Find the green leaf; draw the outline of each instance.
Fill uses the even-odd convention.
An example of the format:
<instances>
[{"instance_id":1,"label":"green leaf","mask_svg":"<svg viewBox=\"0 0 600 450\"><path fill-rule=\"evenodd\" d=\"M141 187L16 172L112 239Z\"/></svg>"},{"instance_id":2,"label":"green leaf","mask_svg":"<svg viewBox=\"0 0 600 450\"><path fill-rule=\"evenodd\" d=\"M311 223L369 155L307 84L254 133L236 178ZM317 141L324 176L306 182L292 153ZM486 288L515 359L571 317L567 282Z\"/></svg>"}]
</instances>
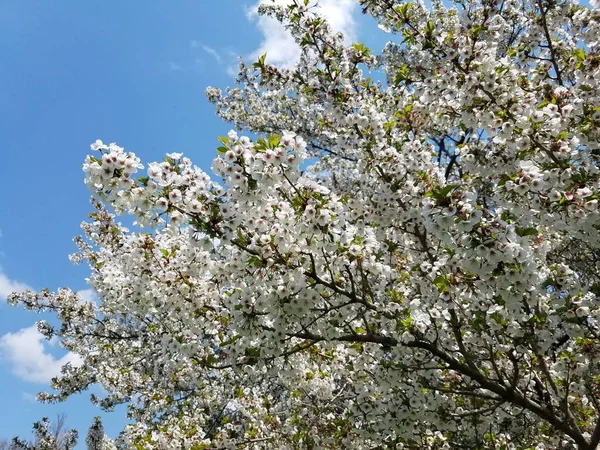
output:
<instances>
[{"instance_id":1,"label":"green leaf","mask_svg":"<svg viewBox=\"0 0 600 450\"><path fill-rule=\"evenodd\" d=\"M255 255L251 255L248 259L247 262L251 265L255 267L260 268L264 267L264 265L263 260L259 257Z\"/></svg>"},{"instance_id":2,"label":"green leaf","mask_svg":"<svg viewBox=\"0 0 600 450\"><path fill-rule=\"evenodd\" d=\"M481 32L485 31L485 27L484 27L480 25L476 25L472 27L471 32L472 33L474 37L478 37L478 36Z\"/></svg>"},{"instance_id":3,"label":"green leaf","mask_svg":"<svg viewBox=\"0 0 600 450\"><path fill-rule=\"evenodd\" d=\"M537 229L532 227L528 227L524 228L520 227L516 227L515 230L517 235L521 237L530 236L535 236L539 233Z\"/></svg>"},{"instance_id":4,"label":"green leaf","mask_svg":"<svg viewBox=\"0 0 600 450\"><path fill-rule=\"evenodd\" d=\"M448 282L445 276L440 275L433 280L433 282L438 288L441 292L446 292L448 289Z\"/></svg>"},{"instance_id":5,"label":"green leaf","mask_svg":"<svg viewBox=\"0 0 600 450\"><path fill-rule=\"evenodd\" d=\"M410 329L412 324L412 318L409 316L403 319L399 320L397 320L396 325L398 330L402 330L402 331Z\"/></svg>"},{"instance_id":6,"label":"green leaf","mask_svg":"<svg viewBox=\"0 0 600 450\"><path fill-rule=\"evenodd\" d=\"M350 349L351 348L355 350L360 353L362 353L364 348L362 343L354 343L350 345Z\"/></svg>"},{"instance_id":7,"label":"green leaf","mask_svg":"<svg viewBox=\"0 0 600 450\"><path fill-rule=\"evenodd\" d=\"M409 73L409 69L408 65L403 65L405 66L400 67L396 73L393 80L395 84L399 84L400 82L405 81L408 79Z\"/></svg>"},{"instance_id":8,"label":"green leaf","mask_svg":"<svg viewBox=\"0 0 600 450\"><path fill-rule=\"evenodd\" d=\"M268 143L262 136L261 138L257 139L257 140L254 146L254 149L260 152L261 151L263 152L269 148Z\"/></svg>"},{"instance_id":9,"label":"green leaf","mask_svg":"<svg viewBox=\"0 0 600 450\"><path fill-rule=\"evenodd\" d=\"M432 34L434 31L435 27L433 21L431 21L431 20L427 22L425 30L426 34Z\"/></svg>"},{"instance_id":10,"label":"green leaf","mask_svg":"<svg viewBox=\"0 0 600 450\"><path fill-rule=\"evenodd\" d=\"M454 189L458 187L458 185L448 185L438 191L438 194L443 197L447 197Z\"/></svg>"},{"instance_id":11,"label":"green leaf","mask_svg":"<svg viewBox=\"0 0 600 450\"><path fill-rule=\"evenodd\" d=\"M204 361L206 365L212 366L219 361L215 355L208 355L205 359Z\"/></svg>"},{"instance_id":12,"label":"green leaf","mask_svg":"<svg viewBox=\"0 0 600 450\"><path fill-rule=\"evenodd\" d=\"M264 54L260 56L257 62L253 63L252 67L253 66L255 68L260 68L264 67L265 63L266 55L267 55L265 52Z\"/></svg>"},{"instance_id":13,"label":"green leaf","mask_svg":"<svg viewBox=\"0 0 600 450\"><path fill-rule=\"evenodd\" d=\"M415 36L409 31L405 28L403 28L402 31L404 42L410 45L414 44L416 40L415 41Z\"/></svg>"},{"instance_id":14,"label":"green leaf","mask_svg":"<svg viewBox=\"0 0 600 450\"><path fill-rule=\"evenodd\" d=\"M442 188L432 190L430 196L432 196L438 203L442 203L448 199L450 193L460 185L448 185Z\"/></svg>"},{"instance_id":15,"label":"green leaf","mask_svg":"<svg viewBox=\"0 0 600 450\"><path fill-rule=\"evenodd\" d=\"M225 341L220 344L220 347L224 347L233 343L234 343L242 337L239 335L237 335Z\"/></svg>"},{"instance_id":16,"label":"green leaf","mask_svg":"<svg viewBox=\"0 0 600 450\"><path fill-rule=\"evenodd\" d=\"M141 185L146 186L147 186L149 181L149 177L140 177L135 181L138 181Z\"/></svg>"},{"instance_id":17,"label":"green leaf","mask_svg":"<svg viewBox=\"0 0 600 450\"><path fill-rule=\"evenodd\" d=\"M247 347L244 352L245 356L250 357L248 358L256 359L260 357L261 349L258 347Z\"/></svg>"},{"instance_id":18,"label":"green leaf","mask_svg":"<svg viewBox=\"0 0 600 450\"><path fill-rule=\"evenodd\" d=\"M273 149L278 147L280 143L280 136L276 134L274 134L269 136L268 145L269 143L269 148Z\"/></svg>"},{"instance_id":19,"label":"green leaf","mask_svg":"<svg viewBox=\"0 0 600 450\"><path fill-rule=\"evenodd\" d=\"M356 43L352 45L357 54L358 53L365 57L369 57L370 55L370 48L366 47L364 43Z\"/></svg>"}]
</instances>

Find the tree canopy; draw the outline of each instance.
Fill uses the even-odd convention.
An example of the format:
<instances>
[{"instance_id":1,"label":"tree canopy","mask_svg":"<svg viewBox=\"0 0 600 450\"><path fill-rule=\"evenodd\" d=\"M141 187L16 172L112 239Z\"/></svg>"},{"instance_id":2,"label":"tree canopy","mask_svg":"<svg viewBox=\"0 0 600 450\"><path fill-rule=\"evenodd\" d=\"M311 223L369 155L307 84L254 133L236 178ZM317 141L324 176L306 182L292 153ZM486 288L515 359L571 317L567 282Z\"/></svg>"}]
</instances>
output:
<instances>
[{"instance_id":1,"label":"tree canopy","mask_svg":"<svg viewBox=\"0 0 600 450\"><path fill-rule=\"evenodd\" d=\"M29 441L15 436L11 441L5 440L0 441L0 450L75 450L78 442L78 433L76 429L66 429L66 415L60 413L52 423L48 418L43 418L33 424L34 439ZM95 417L86 437L87 450L115 450L116 448L113 442L104 433L104 428L99 417Z\"/></svg>"},{"instance_id":2,"label":"tree canopy","mask_svg":"<svg viewBox=\"0 0 600 450\"><path fill-rule=\"evenodd\" d=\"M295 0L286 5L262 6L262 13L276 17L290 30L303 52L293 70L269 66L267 54L251 66L241 64L235 88L206 90L219 115L240 131L221 138L210 176L180 153L168 153L163 161L143 165L136 154L96 140L83 166L94 207L72 260L90 264L89 283L99 296L98 304L85 303L71 290L14 293L8 300L34 310L56 312L61 326L40 322L40 330L83 358L82 366L66 365L43 399L57 402L98 382L108 395L92 399L106 410L126 402L133 424L126 427L117 444L128 448L259 449L517 449L530 448L595 449L600 441L600 245L598 201L600 194L600 11L569 0L454 0L452 4L381 0L360 0L364 13L372 15L391 41L378 53L362 44L346 45L308 2ZM120 215L132 215L136 224L129 230L117 220Z\"/></svg>"}]
</instances>

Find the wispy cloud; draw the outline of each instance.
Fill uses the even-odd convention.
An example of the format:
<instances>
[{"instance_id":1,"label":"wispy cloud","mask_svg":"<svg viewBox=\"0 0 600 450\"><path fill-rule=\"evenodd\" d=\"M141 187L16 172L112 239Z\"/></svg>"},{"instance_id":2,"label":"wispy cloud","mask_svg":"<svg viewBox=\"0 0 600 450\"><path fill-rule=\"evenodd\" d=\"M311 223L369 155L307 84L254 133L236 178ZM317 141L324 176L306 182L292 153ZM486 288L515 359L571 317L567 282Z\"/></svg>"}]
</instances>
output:
<instances>
[{"instance_id":1,"label":"wispy cloud","mask_svg":"<svg viewBox=\"0 0 600 450\"><path fill-rule=\"evenodd\" d=\"M27 401L28 402L37 403L37 400L36 395L26 392L22 392L21 396L23 400Z\"/></svg>"},{"instance_id":2,"label":"wispy cloud","mask_svg":"<svg viewBox=\"0 0 600 450\"><path fill-rule=\"evenodd\" d=\"M190 46L194 49L200 49L206 53L211 56L220 64L222 63L222 57L220 53L218 51L211 47L196 40L192 40L191 42L190 40Z\"/></svg>"},{"instance_id":3,"label":"wispy cloud","mask_svg":"<svg viewBox=\"0 0 600 450\"><path fill-rule=\"evenodd\" d=\"M54 345L52 341L47 341L43 335L37 330L37 325L21 329L14 333L7 333L0 337L0 352L5 360L10 366L12 373L23 380L36 383L49 383L52 378L60 374L60 370L63 365L69 362L76 366L82 363L81 357L70 352L60 358L55 357L46 349L50 346Z\"/></svg>"},{"instance_id":4,"label":"wispy cloud","mask_svg":"<svg viewBox=\"0 0 600 450\"><path fill-rule=\"evenodd\" d=\"M173 71L183 71L183 67L173 61L169 61L169 69Z\"/></svg>"},{"instance_id":5,"label":"wispy cloud","mask_svg":"<svg viewBox=\"0 0 600 450\"><path fill-rule=\"evenodd\" d=\"M202 50L203 50L208 54L214 57L216 61L221 65L222 59L219 53L214 49L206 45L202 45Z\"/></svg>"},{"instance_id":6,"label":"wispy cloud","mask_svg":"<svg viewBox=\"0 0 600 450\"><path fill-rule=\"evenodd\" d=\"M6 300L7 296L11 293L15 291L23 291L31 288L26 284L22 282L9 278L0 268L0 300Z\"/></svg>"},{"instance_id":7,"label":"wispy cloud","mask_svg":"<svg viewBox=\"0 0 600 450\"><path fill-rule=\"evenodd\" d=\"M276 19L258 15L257 10L261 4L273 4L272 0L260 0L246 11L249 19L256 22L264 37L259 47L248 56L254 61L261 55L267 52L267 62L280 67L288 68L293 67L300 57L301 50L290 34ZM354 18L354 13L356 9L357 0L320 0L318 4L318 11L328 22L334 31L343 33L346 42L353 42L356 38L356 26ZM276 0L275 4L283 5L290 4L292 0Z\"/></svg>"}]
</instances>

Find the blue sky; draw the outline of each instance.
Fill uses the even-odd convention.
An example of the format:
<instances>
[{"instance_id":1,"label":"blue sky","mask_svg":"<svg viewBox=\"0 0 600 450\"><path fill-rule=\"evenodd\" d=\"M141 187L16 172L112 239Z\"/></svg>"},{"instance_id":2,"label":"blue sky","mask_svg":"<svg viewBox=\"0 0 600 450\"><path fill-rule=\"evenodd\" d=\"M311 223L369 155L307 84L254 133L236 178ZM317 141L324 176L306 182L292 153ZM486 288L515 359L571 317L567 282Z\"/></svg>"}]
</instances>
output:
<instances>
[{"instance_id":1,"label":"blue sky","mask_svg":"<svg viewBox=\"0 0 600 450\"><path fill-rule=\"evenodd\" d=\"M209 85L224 87L232 84L237 55L249 60L266 50L272 61L283 66L291 64L296 50L275 24L250 14L258 0L203 0L153 1L3 0L0 4L0 122L0 392L0 438L29 437L32 423L44 416L53 417L62 412L68 415L68 424L80 430L82 446L87 427L95 415L102 415L107 434L114 437L126 422L123 409L107 415L90 404L88 392L59 405L39 405L34 400L35 393L48 389L47 381L70 356L59 345L42 340L33 327L38 316L6 305L4 299L9 291L29 287L36 289L68 286L91 297L85 282L88 269L71 265L67 256L76 250L72 240L90 210L89 193L83 183L82 163L92 141L116 142L141 156L144 163L161 159L166 152L181 151L208 172L216 144L216 135L225 135L231 126L218 120L203 91ZM362 18L354 0L322 0L325 13L331 18L335 27L346 32L354 40L364 40L373 34L374 24Z\"/></svg>"}]
</instances>

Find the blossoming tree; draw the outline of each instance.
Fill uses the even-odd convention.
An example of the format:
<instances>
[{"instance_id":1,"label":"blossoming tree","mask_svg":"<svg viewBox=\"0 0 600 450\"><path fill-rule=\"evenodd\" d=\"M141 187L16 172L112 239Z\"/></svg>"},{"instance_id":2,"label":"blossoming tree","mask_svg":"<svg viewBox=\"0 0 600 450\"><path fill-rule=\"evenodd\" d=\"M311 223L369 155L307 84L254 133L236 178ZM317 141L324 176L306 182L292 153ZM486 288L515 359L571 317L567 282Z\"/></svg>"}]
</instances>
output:
<instances>
[{"instance_id":1,"label":"blossoming tree","mask_svg":"<svg viewBox=\"0 0 600 450\"><path fill-rule=\"evenodd\" d=\"M28 441L18 437L14 437L11 441L5 440L0 441L0 450L75 450L78 440L78 433L76 429L66 430L65 425L66 415L60 414L52 424L47 417L33 424L33 429L35 437L33 441ZM104 429L100 418L96 417L89 428L86 440L87 446L87 450L115 450L116 448L113 442L104 433Z\"/></svg>"},{"instance_id":2,"label":"blossoming tree","mask_svg":"<svg viewBox=\"0 0 600 450\"><path fill-rule=\"evenodd\" d=\"M0 449L5 450L73 450L76 446L78 434L76 430L69 430L65 428L66 418L65 414L59 414L54 422L51 423L47 418L42 418L42 420L34 423L33 427L34 435L34 441L29 441L16 437L10 441L6 440L0 441Z\"/></svg>"},{"instance_id":3,"label":"blossoming tree","mask_svg":"<svg viewBox=\"0 0 600 450\"><path fill-rule=\"evenodd\" d=\"M92 399L106 409L125 402L135 423L123 430L121 446L142 449L187 448L442 449L595 448L600 441L600 217L597 206L600 195L600 11L569 0L455 0L451 6L392 0L360 0L364 13L372 15L391 40L378 56L361 43L347 47L308 3L296 0L285 6L264 6L263 11L284 23L302 48L302 57L294 70L279 70L262 57L252 66L241 65L236 87L224 93L212 88L206 92L222 118L260 137L255 140L231 132L221 140L210 177L180 153L169 153L163 161L144 166L135 154L97 140L84 164L87 183L96 200L73 261L88 263L99 304L84 303L72 290L15 293L9 300L33 310L57 312L61 327L40 323L43 334L60 337L64 346L84 358L83 366L66 365L43 400L59 401L98 382L107 396ZM135 217L135 229L129 230L115 219L124 213ZM369 74L387 78L375 84Z\"/></svg>"}]
</instances>

